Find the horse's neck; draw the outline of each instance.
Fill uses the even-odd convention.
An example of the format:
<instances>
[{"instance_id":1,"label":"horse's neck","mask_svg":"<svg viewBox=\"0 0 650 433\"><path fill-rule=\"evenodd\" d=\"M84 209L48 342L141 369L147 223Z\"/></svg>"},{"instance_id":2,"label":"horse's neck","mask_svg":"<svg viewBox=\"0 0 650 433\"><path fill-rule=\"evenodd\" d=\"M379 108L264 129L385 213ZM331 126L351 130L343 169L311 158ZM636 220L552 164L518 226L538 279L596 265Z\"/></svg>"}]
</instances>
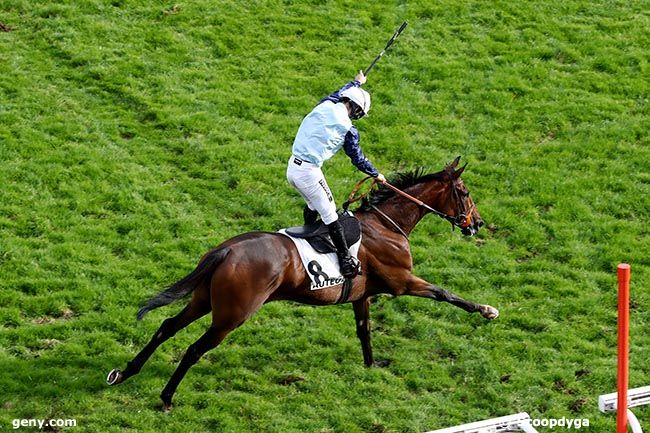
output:
<instances>
[{"instance_id":1,"label":"horse's neck","mask_svg":"<svg viewBox=\"0 0 650 433\"><path fill-rule=\"evenodd\" d=\"M397 195L387 201L384 206L380 206L380 210L389 216L408 236L426 213L426 209L412 201L406 198ZM440 209L444 204L446 189L445 185L439 182L431 182L426 184L419 184L406 190L407 193L427 204L435 209Z\"/></svg>"}]
</instances>

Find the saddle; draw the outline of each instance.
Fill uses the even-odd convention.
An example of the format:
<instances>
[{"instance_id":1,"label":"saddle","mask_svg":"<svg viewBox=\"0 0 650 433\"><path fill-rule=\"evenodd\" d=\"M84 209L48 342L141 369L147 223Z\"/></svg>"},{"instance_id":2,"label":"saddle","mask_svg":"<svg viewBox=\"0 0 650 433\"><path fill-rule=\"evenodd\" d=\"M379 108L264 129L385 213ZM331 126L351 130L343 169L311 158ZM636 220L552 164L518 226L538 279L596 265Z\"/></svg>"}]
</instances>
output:
<instances>
[{"instance_id":1,"label":"saddle","mask_svg":"<svg viewBox=\"0 0 650 433\"><path fill-rule=\"evenodd\" d=\"M318 252L323 254L330 253L335 253L336 249L329 235L329 231L326 225L322 221L318 221L307 225L288 228L285 231L289 236L304 239ZM339 220L343 228L347 245L349 246L358 242L361 236L361 227L358 219L348 212L339 214Z\"/></svg>"}]
</instances>

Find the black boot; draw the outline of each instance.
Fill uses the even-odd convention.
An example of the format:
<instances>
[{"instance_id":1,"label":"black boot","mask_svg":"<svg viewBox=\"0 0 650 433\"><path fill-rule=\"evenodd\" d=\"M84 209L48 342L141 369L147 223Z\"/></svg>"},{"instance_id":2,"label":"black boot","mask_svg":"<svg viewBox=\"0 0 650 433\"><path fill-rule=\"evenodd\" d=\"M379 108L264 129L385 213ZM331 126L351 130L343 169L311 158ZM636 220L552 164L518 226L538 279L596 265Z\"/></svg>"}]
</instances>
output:
<instances>
[{"instance_id":1,"label":"black boot","mask_svg":"<svg viewBox=\"0 0 650 433\"><path fill-rule=\"evenodd\" d=\"M315 210L311 210L306 204L303 211L304 225L314 224L317 220L319 215L317 211Z\"/></svg>"},{"instance_id":2,"label":"black boot","mask_svg":"<svg viewBox=\"0 0 650 433\"><path fill-rule=\"evenodd\" d=\"M360 273L360 264L350 253L345 239L340 221L337 220L332 223L327 225L331 239L337 251L342 276L348 279L354 278L356 276Z\"/></svg>"}]
</instances>

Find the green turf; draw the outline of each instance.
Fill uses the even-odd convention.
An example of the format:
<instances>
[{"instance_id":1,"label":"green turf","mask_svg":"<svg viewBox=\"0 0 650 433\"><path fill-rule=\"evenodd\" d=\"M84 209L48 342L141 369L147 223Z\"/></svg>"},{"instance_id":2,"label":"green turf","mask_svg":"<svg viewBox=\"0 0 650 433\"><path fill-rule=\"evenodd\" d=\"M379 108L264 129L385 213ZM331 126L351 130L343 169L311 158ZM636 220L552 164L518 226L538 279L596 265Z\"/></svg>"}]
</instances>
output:
<instances>
[{"instance_id":1,"label":"green turf","mask_svg":"<svg viewBox=\"0 0 650 433\"><path fill-rule=\"evenodd\" d=\"M0 76L0 431L12 430L12 419L76 418L75 432L419 432L526 410L535 418L589 418L591 432L614 431L614 417L597 412L597 395L615 391L616 264L632 263L632 387L649 385L650 222L649 3L645 1L430 2L274 1L173 2L116 0L48 1L2 0L0 8ZM104 385L106 372L131 360L165 318L182 308L180 304L162 308L136 323L135 313L144 300L191 270L203 252L236 234L251 230L276 230L301 221L301 198L285 181L285 166L296 129L315 102L365 68L404 19L410 26L371 73L366 87L374 96L371 116L357 123L366 155L386 174L421 166L435 172L459 154L469 163L464 179L488 225L475 237L467 240L435 216L426 218L411 235L416 274L472 300L494 304L502 316L492 323L448 305L420 299L379 297L371 307L375 357L392 361L388 368L364 369L350 305L316 308L288 303L269 304L191 369L180 387L172 414L160 414L158 395L184 352L208 324L205 318L161 347L138 376L115 388ZM326 164L326 175L340 203L361 176L341 154ZM650 408L635 410L642 422L650 426Z\"/></svg>"}]
</instances>

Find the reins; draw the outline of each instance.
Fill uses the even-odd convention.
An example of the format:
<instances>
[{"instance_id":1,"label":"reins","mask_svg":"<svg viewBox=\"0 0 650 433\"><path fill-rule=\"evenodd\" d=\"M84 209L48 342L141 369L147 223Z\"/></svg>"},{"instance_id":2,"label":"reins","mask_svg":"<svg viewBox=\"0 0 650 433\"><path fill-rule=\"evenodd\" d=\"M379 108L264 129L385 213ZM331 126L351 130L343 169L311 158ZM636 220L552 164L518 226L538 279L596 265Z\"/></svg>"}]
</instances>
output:
<instances>
[{"instance_id":1,"label":"reins","mask_svg":"<svg viewBox=\"0 0 650 433\"><path fill-rule=\"evenodd\" d=\"M408 234L392 219L382 211L374 205L373 204L369 204L369 206L383 218L387 221L392 224L392 225L396 230L399 233L408 239Z\"/></svg>"},{"instance_id":2,"label":"reins","mask_svg":"<svg viewBox=\"0 0 650 433\"><path fill-rule=\"evenodd\" d=\"M433 213L443 218L448 220L453 223L455 220L454 218L446 214L436 210L420 200L397 188L387 182L385 182L382 184L402 196Z\"/></svg>"},{"instance_id":3,"label":"reins","mask_svg":"<svg viewBox=\"0 0 650 433\"><path fill-rule=\"evenodd\" d=\"M453 227L457 225L461 228L467 228L471 223L471 213L473 209L465 210L463 202L458 196L457 190L453 189L458 202L462 209L462 211L457 217L453 217L445 213L438 211L420 200L392 185L388 181L381 182L384 186L430 212L450 222ZM366 197L372 190L374 186L380 182L375 178L371 176L367 176L355 185L350 194L347 201L343 203L343 209L347 211L349 205ZM401 227L383 212L369 202L369 206L381 216L393 225L404 237L408 238L408 236ZM373 181L367 192L355 197L355 196L363 184L372 177Z\"/></svg>"},{"instance_id":4,"label":"reins","mask_svg":"<svg viewBox=\"0 0 650 433\"><path fill-rule=\"evenodd\" d=\"M346 212L349 206L349 205L362 199L366 197L372 190L372 189L378 182L373 176L367 176L357 183L350 193L347 200L343 203L342 207ZM355 196L361 187L365 182L371 178L374 179L369 189L364 193L355 198Z\"/></svg>"}]
</instances>

